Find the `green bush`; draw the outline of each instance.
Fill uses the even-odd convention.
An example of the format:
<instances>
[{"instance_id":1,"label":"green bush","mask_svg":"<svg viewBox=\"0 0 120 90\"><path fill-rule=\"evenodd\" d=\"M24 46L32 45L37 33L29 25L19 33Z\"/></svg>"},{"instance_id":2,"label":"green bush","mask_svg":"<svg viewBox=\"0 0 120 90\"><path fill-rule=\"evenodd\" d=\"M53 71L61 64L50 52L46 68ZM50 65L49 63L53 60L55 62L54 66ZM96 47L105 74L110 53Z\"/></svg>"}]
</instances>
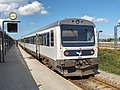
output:
<instances>
[{"instance_id":1,"label":"green bush","mask_svg":"<svg viewBox=\"0 0 120 90\"><path fill-rule=\"evenodd\" d=\"M114 73L115 74L120 75L120 51L118 50L103 49L102 49L100 49L99 52L98 58L100 62L99 67L100 69L110 73Z\"/></svg>"}]
</instances>

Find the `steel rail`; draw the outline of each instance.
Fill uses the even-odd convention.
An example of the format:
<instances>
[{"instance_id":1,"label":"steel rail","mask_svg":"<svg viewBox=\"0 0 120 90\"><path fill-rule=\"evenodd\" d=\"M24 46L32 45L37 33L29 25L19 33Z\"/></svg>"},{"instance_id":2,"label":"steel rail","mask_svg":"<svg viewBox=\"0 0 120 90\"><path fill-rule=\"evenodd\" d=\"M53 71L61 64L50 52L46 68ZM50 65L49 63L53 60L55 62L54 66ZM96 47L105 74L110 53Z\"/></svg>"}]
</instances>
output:
<instances>
[{"instance_id":1,"label":"steel rail","mask_svg":"<svg viewBox=\"0 0 120 90\"><path fill-rule=\"evenodd\" d=\"M90 77L89 79L93 81L95 81L99 83L103 84L108 87L112 88L112 90L120 90L120 87L116 86L115 84L111 84L111 83L100 78L99 79L95 77Z\"/></svg>"}]
</instances>

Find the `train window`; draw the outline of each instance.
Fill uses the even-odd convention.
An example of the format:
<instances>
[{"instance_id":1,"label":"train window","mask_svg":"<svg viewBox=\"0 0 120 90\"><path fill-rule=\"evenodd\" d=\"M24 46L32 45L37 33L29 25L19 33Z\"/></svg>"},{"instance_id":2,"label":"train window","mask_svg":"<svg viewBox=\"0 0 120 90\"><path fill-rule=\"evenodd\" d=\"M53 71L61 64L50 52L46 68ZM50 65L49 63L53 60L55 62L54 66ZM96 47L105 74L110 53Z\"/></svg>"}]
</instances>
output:
<instances>
[{"instance_id":1,"label":"train window","mask_svg":"<svg viewBox=\"0 0 120 90\"><path fill-rule=\"evenodd\" d=\"M49 33L47 33L47 44L45 45L49 46Z\"/></svg>"},{"instance_id":2,"label":"train window","mask_svg":"<svg viewBox=\"0 0 120 90\"><path fill-rule=\"evenodd\" d=\"M25 38L25 42L28 43L29 43L29 38Z\"/></svg>"},{"instance_id":3,"label":"train window","mask_svg":"<svg viewBox=\"0 0 120 90\"><path fill-rule=\"evenodd\" d=\"M42 35L39 35L39 45L42 45Z\"/></svg>"},{"instance_id":4,"label":"train window","mask_svg":"<svg viewBox=\"0 0 120 90\"><path fill-rule=\"evenodd\" d=\"M29 41L31 42L28 43L32 44L33 42L33 41L32 37L29 37Z\"/></svg>"},{"instance_id":5,"label":"train window","mask_svg":"<svg viewBox=\"0 0 120 90\"><path fill-rule=\"evenodd\" d=\"M43 35L41 35L41 45L43 45Z\"/></svg>"},{"instance_id":6,"label":"train window","mask_svg":"<svg viewBox=\"0 0 120 90\"><path fill-rule=\"evenodd\" d=\"M62 45L66 47L66 46L70 47L71 46L77 46L75 47L80 46L86 46L84 45L88 46L86 45L91 46L95 44L94 29L94 27L93 26L81 25L61 25L61 30L62 28L61 33L61 37Z\"/></svg>"},{"instance_id":7,"label":"train window","mask_svg":"<svg viewBox=\"0 0 120 90\"><path fill-rule=\"evenodd\" d=\"M52 29L50 33L51 37L51 46L54 46L54 31Z\"/></svg>"},{"instance_id":8,"label":"train window","mask_svg":"<svg viewBox=\"0 0 120 90\"><path fill-rule=\"evenodd\" d=\"M77 30L65 30L62 32L62 36L65 37L78 37L78 33Z\"/></svg>"},{"instance_id":9,"label":"train window","mask_svg":"<svg viewBox=\"0 0 120 90\"><path fill-rule=\"evenodd\" d=\"M25 44L26 42L26 38L24 38Z\"/></svg>"},{"instance_id":10,"label":"train window","mask_svg":"<svg viewBox=\"0 0 120 90\"><path fill-rule=\"evenodd\" d=\"M34 37L30 37L30 41L32 42L29 43L34 44Z\"/></svg>"},{"instance_id":11,"label":"train window","mask_svg":"<svg viewBox=\"0 0 120 90\"><path fill-rule=\"evenodd\" d=\"M27 41L27 42L31 44L35 44L36 38L35 36L31 36L33 37L29 37Z\"/></svg>"},{"instance_id":12,"label":"train window","mask_svg":"<svg viewBox=\"0 0 120 90\"><path fill-rule=\"evenodd\" d=\"M39 40L40 44L39 42L40 45L49 46L49 33L45 33L41 35L39 35Z\"/></svg>"},{"instance_id":13,"label":"train window","mask_svg":"<svg viewBox=\"0 0 120 90\"><path fill-rule=\"evenodd\" d=\"M36 36L34 36L34 43L32 44L36 44Z\"/></svg>"},{"instance_id":14,"label":"train window","mask_svg":"<svg viewBox=\"0 0 120 90\"><path fill-rule=\"evenodd\" d=\"M45 47L46 43L46 34L44 34L43 37L43 44Z\"/></svg>"}]
</instances>

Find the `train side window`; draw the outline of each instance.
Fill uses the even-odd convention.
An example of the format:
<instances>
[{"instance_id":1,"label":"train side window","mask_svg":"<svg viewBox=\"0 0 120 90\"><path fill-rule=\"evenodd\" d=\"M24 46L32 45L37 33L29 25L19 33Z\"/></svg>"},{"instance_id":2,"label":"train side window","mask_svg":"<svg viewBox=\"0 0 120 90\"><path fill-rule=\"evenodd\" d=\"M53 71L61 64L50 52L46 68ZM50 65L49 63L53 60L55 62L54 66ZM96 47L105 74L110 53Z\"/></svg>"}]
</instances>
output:
<instances>
[{"instance_id":1,"label":"train side window","mask_svg":"<svg viewBox=\"0 0 120 90\"><path fill-rule=\"evenodd\" d=\"M32 42L29 43L34 44L34 37L30 37L30 41Z\"/></svg>"},{"instance_id":2,"label":"train side window","mask_svg":"<svg viewBox=\"0 0 120 90\"><path fill-rule=\"evenodd\" d=\"M43 45L46 46L46 34L43 34Z\"/></svg>"},{"instance_id":3,"label":"train side window","mask_svg":"<svg viewBox=\"0 0 120 90\"><path fill-rule=\"evenodd\" d=\"M49 33L47 33L47 46L51 45L49 43Z\"/></svg>"},{"instance_id":4,"label":"train side window","mask_svg":"<svg viewBox=\"0 0 120 90\"><path fill-rule=\"evenodd\" d=\"M33 42L33 41L32 37L29 37L29 43L32 44Z\"/></svg>"},{"instance_id":5,"label":"train side window","mask_svg":"<svg viewBox=\"0 0 120 90\"><path fill-rule=\"evenodd\" d=\"M33 44L36 44L36 36L33 36Z\"/></svg>"},{"instance_id":6,"label":"train side window","mask_svg":"<svg viewBox=\"0 0 120 90\"><path fill-rule=\"evenodd\" d=\"M39 35L39 44L45 46L49 46L49 33L45 33L41 35Z\"/></svg>"},{"instance_id":7,"label":"train side window","mask_svg":"<svg viewBox=\"0 0 120 90\"><path fill-rule=\"evenodd\" d=\"M25 41L27 43L29 43L29 38L26 38Z\"/></svg>"},{"instance_id":8,"label":"train side window","mask_svg":"<svg viewBox=\"0 0 120 90\"><path fill-rule=\"evenodd\" d=\"M42 37L43 36L39 35L39 45L42 45Z\"/></svg>"},{"instance_id":9,"label":"train side window","mask_svg":"<svg viewBox=\"0 0 120 90\"><path fill-rule=\"evenodd\" d=\"M50 42L51 46L54 46L54 31L52 29L50 33L51 39L51 44Z\"/></svg>"}]
</instances>

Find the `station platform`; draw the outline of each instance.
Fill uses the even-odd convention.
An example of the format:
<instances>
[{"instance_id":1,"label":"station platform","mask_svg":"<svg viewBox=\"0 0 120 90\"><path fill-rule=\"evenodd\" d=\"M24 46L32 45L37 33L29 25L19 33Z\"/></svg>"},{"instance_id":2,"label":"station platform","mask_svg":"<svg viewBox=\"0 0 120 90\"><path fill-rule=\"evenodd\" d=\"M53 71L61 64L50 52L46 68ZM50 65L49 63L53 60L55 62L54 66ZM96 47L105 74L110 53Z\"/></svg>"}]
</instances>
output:
<instances>
[{"instance_id":1,"label":"station platform","mask_svg":"<svg viewBox=\"0 0 120 90\"><path fill-rule=\"evenodd\" d=\"M26 66L21 54L18 48L19 47L16 47L13 45L10 50L9 50L5 56L5 63L0 63L0 90L38 90L38 88L30 72L29 73L29 69Z\"/></svg>"},{"instance_id":2,"label":"station platform","mask_svg":"<svg viewBox=\"0 0 120 90\"><path fill-rule=\"evenodd\" d=\"M27 53L19 46L17 47L13 45L11 49L9 51L5 56L5 63L0 63L0 90L84 90L70 82L64 78L48 68L42 64L37 60Z\"/></svg>"}]
</instances>

